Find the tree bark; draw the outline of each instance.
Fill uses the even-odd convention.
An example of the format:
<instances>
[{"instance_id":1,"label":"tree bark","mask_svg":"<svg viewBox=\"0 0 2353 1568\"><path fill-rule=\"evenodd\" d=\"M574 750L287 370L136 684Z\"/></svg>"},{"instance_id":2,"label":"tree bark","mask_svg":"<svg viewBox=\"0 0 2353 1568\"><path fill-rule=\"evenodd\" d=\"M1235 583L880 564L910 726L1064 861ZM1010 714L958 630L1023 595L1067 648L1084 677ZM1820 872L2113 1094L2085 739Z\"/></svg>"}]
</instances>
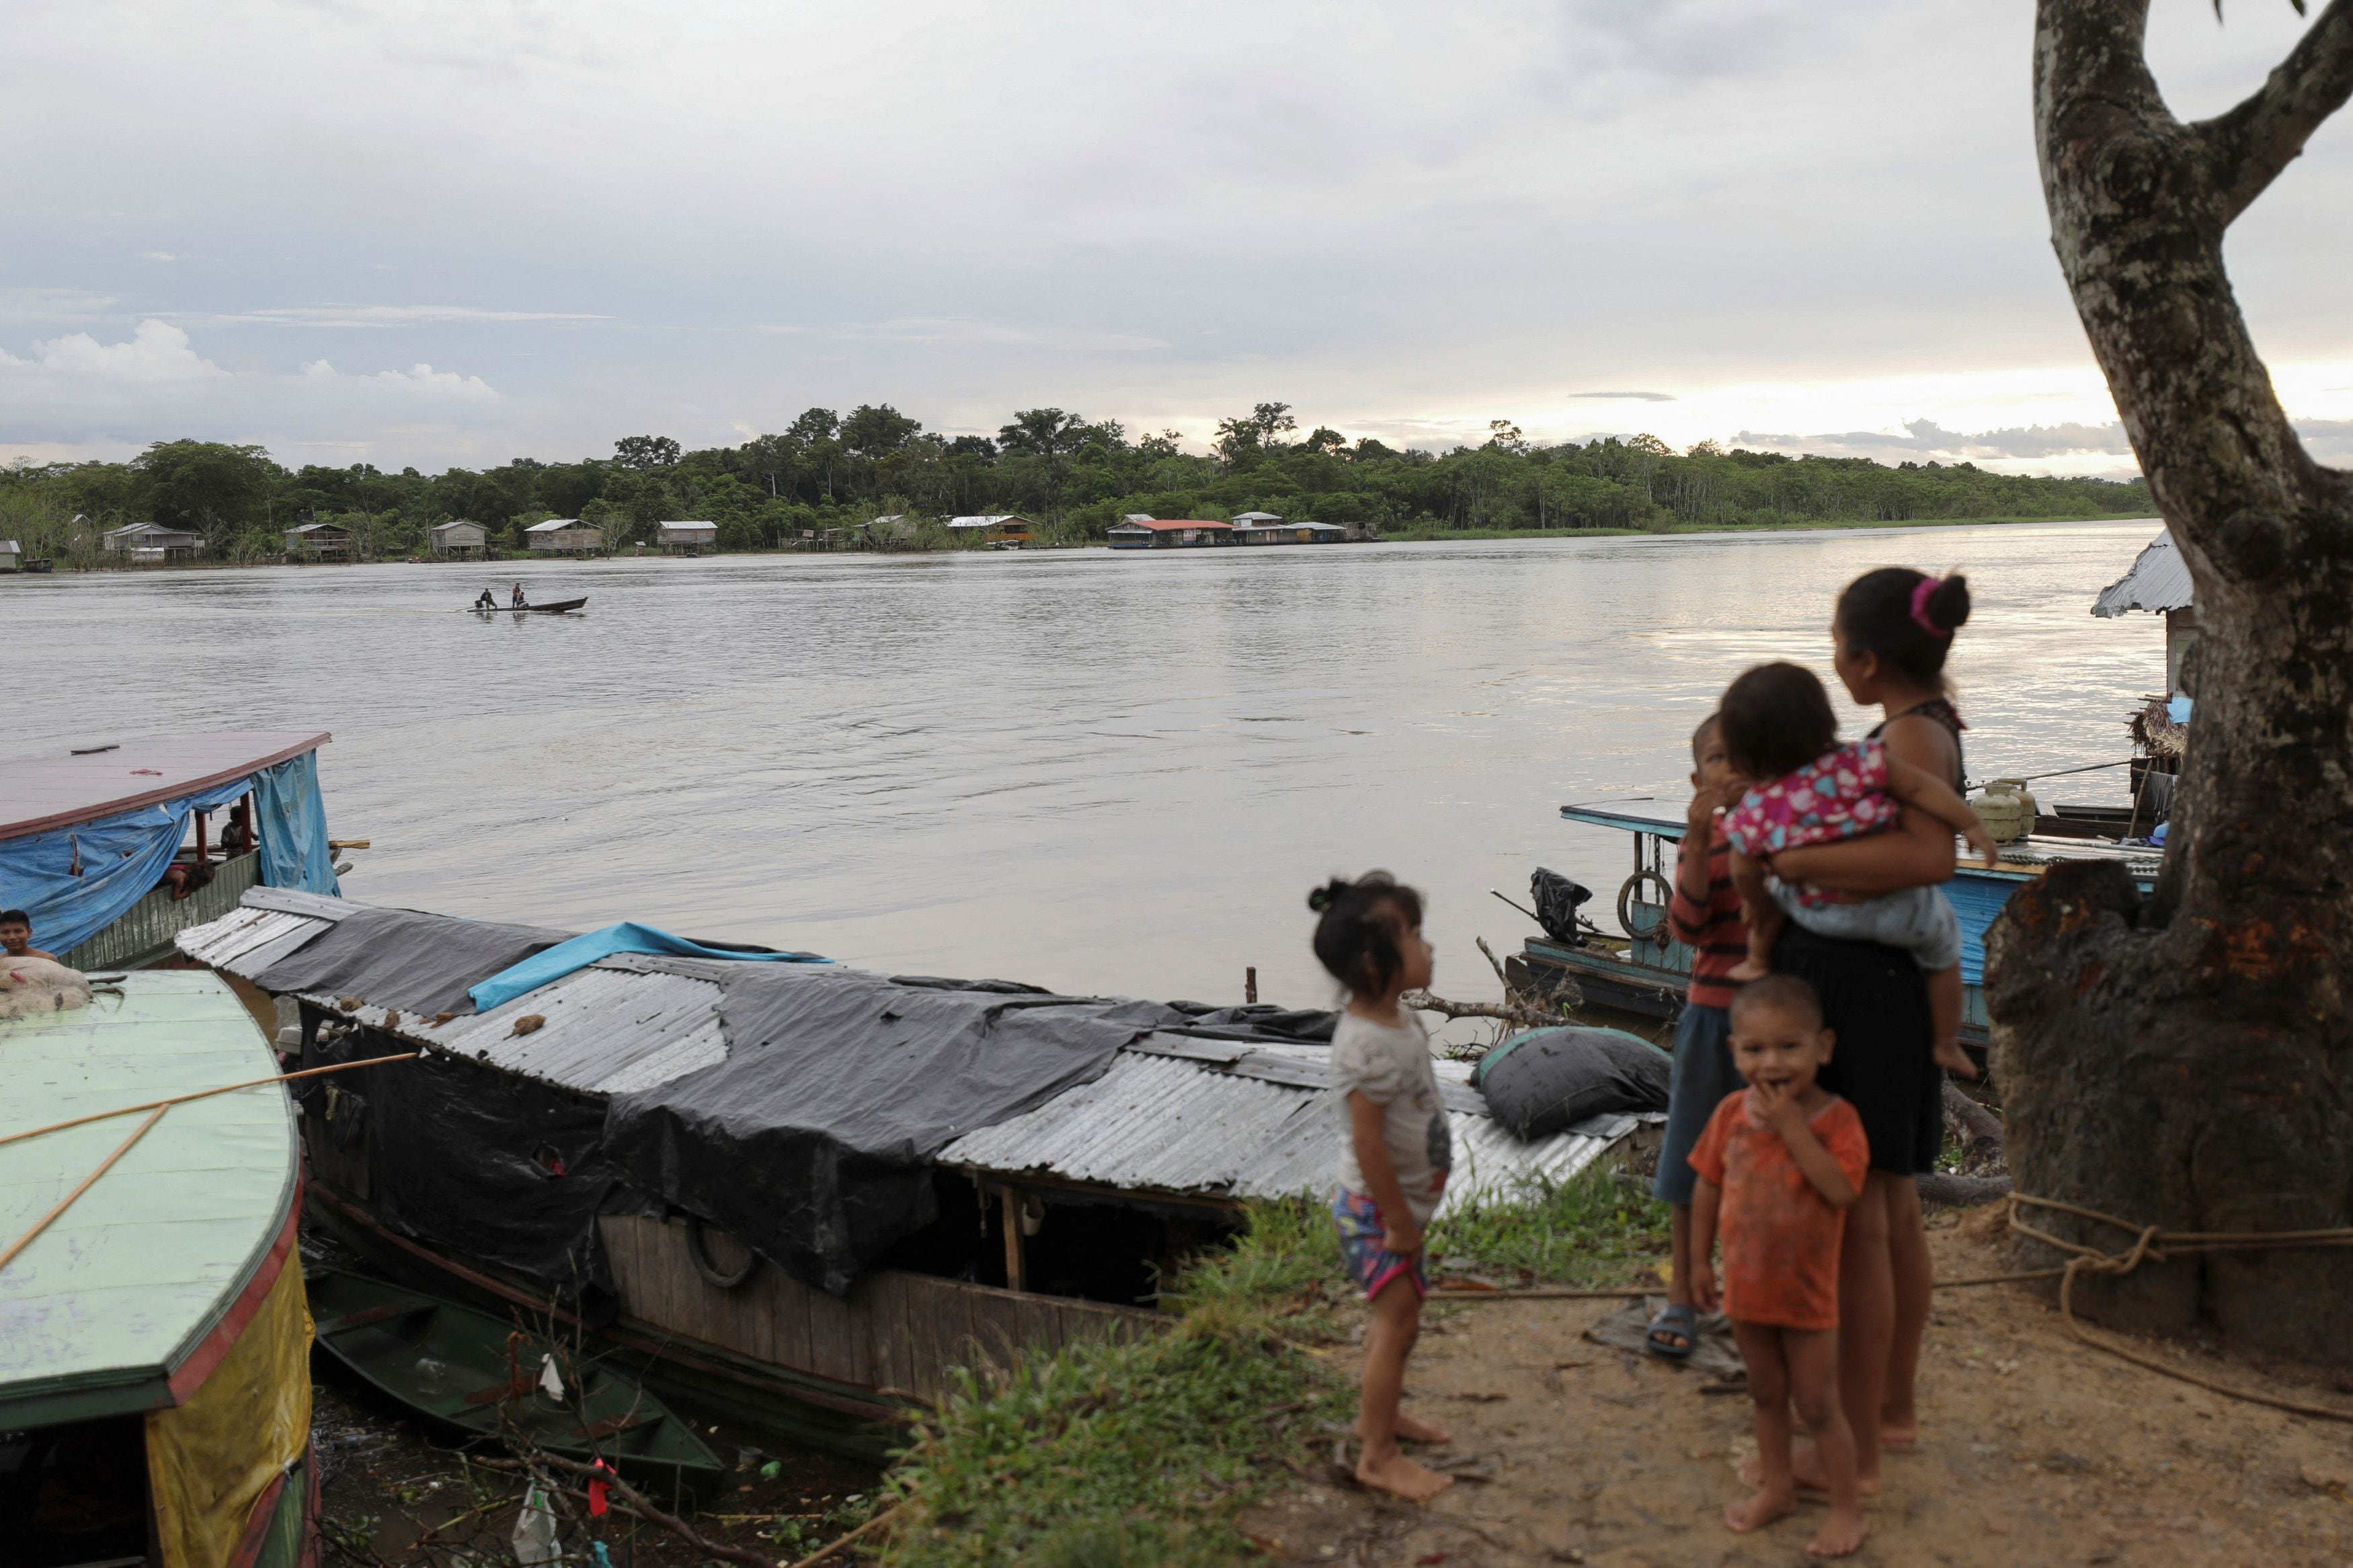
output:
<instances>
[{"instance_id":1,"label":"tree bark","mask_svg":"<svg viewBox=\"0 0 2353 1568\"><path fill-rule=\"evenodd\" d=\"M2299 153L2307 136L2353 92L2353 0L2334 0L2262 89L2226 115L2186 125L2167 110L2143 56L2147 0L2041 0L2034 47L2034 114L2054 250L2156 501L2190 569L2203 636L2182 677L2198 707L2157 891L2145 901L2116 865L2063 866L2015 899L1988 940L1995 1076L2005 1085L2008 1162L2021 1192L2069 1200L2141 1225L2204 1231L2286 1230L2353 1225L2353 482L2309 459L2286 420L2233 298L2221 257L2226 226ZM2337 1363L2353 1362L2353 1250L2286 1249L2176 1260L2077 1287L2077 1310L2119 1326L2173 1333L2210 1326L2242 1347ZM2037 1222L2105 1249L2122 1250L2132 1236L2045 1215Z\"/></svg>"}]
</instances>

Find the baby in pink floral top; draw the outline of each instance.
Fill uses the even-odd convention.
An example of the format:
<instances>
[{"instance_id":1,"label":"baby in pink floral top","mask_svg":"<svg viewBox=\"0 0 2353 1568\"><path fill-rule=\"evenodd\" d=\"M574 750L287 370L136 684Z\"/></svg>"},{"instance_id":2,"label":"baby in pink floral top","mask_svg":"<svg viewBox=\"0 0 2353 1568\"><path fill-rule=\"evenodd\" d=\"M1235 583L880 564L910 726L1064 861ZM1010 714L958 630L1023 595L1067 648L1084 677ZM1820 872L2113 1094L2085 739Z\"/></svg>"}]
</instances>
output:
<instances>
[{"instance_id":1,"label":"baby in pink floral top","mask_svg":"<svg viewBox=\"0 0 2353 1568\"><path fill-rule=\"evenodd\" d=\"M1906 948L1926 973L1936 1057L1940 1065L1971 1077L1975 1072L1958 1041L1962 1003L1959 922L1939 889L1919 886L1866 900L1780 881L1769 875L1771 857L1786 849L1863 837L1894 826L1906 805L1927 813L1965 837L1989 867L1999 862L1993 844L1975 814L1949 784L1888 753L1877 738L1839 746L1827 694L1810 670L1778 662L1751 668L1727 689L1720 708L1725 743L1734 768L1756 784L1723 818L1748 930L1749 955L1728 977L1739 982L1770 973L1770 955L1787 917L1822 935Z\"/></svg>"}]
</instances>

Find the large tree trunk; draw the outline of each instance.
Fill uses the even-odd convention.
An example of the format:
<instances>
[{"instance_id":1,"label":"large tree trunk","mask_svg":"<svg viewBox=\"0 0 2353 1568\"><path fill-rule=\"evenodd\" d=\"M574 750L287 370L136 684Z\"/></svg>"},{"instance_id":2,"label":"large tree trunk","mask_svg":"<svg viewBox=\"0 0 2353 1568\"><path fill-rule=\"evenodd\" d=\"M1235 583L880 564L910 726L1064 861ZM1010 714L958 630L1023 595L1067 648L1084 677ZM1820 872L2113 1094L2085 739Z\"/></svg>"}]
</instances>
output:
<instances>
[{"instance_id":1,"label":"large tree trunk","mask_svg":"<svg viewBox=\"0 0 2353 1568\"><path fill-rule=\"evenodd\" d=\"M2353 1226L2353 483L2308 458L2284 415L2236 305L2221 259L2224 231L2353 89L2353 0L2335 0L2260 93L2217 120L2185 125L2167 111L2143 58L2146 0L2041 0L2033 56L2038 145L2056 254L2154 496L2191 570L2203 634L2183 678L2198 706L2157 892L2145 902L2116 867L2063 868L2017 899L1989 937L1995 1069L2005 1084L2009 1163L2019 1189L2179 1231L2290 1230ZM2189 1257L2077 1290L2085 1313L2125 1327L2175 1332L2208 1325L2242 1347L2353 1363L2353 1249ZM2044 1215L2047 1228L2113 1250L2131 1235Z\"/></svg>"}]
</instances>

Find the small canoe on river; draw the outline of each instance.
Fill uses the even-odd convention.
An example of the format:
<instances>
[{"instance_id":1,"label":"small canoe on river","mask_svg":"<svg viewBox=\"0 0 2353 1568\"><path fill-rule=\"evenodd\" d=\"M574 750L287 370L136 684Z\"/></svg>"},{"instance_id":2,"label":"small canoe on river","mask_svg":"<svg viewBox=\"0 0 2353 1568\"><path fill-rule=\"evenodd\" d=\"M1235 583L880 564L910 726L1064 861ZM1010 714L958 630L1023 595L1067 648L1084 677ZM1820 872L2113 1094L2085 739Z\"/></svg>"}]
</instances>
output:
<instances>
[{"instance_id":1,"label":"small canoe on river","mask_svg":"<svg viewBox=\"0 0 2353 1568\"><path fill-rule=\"evenodd\" d=\"M539 604L483 605L478 602L469 607L480 614L510 613L532 613L560 614L578 609L586 604L586 595L576 599Z\"/></svg>"},{"instance_id":2,"label":"small canoe on river","mask_svg":"<svg viewBox=\"0 0 2353 1568\"><path fill-rule=\"evenodd\" d=\"M495 1444L502 1434L501 1411L515 1430L550 1453L586 1462L599 1455L659 1501L713 1489L723 1482L727 1468L681 1417L631 1379L575 1351L571 1343L455 1303L341 1269L312 1268L308 1279L316 1344L381 1392L430 1419ZM554 1396L543 1384L551 1355L563 1394Z\"/></svg>"}]
</instances>

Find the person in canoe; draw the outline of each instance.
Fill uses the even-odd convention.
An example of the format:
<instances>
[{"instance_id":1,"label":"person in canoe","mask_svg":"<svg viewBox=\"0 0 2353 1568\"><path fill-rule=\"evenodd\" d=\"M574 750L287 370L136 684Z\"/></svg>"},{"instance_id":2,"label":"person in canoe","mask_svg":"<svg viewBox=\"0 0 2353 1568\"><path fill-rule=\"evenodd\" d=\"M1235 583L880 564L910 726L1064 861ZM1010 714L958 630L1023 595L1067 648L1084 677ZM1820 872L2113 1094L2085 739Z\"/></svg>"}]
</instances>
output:
<instances>
[{"instance_id":1,"label":"person in canoe","mask_svg":"<svg viewBox=\"0 0 2353 1568\"><path fill-rule=\"evenodd\" d=\"M518 580L513 586L511 598L512 606L519 608L522 607L526 602L522 585Z\"/></svg>"},{"instance_id":2,"label":"person in canoe","mask_svg":"<svg viewBox=\"0 0 2353 1568\"><path fill-rule=\"evenodd\" d=\"M497 607L494 594L486 587L474 605L474 608L481 610L493 610Z\"/></svg>"}]
</instances>

